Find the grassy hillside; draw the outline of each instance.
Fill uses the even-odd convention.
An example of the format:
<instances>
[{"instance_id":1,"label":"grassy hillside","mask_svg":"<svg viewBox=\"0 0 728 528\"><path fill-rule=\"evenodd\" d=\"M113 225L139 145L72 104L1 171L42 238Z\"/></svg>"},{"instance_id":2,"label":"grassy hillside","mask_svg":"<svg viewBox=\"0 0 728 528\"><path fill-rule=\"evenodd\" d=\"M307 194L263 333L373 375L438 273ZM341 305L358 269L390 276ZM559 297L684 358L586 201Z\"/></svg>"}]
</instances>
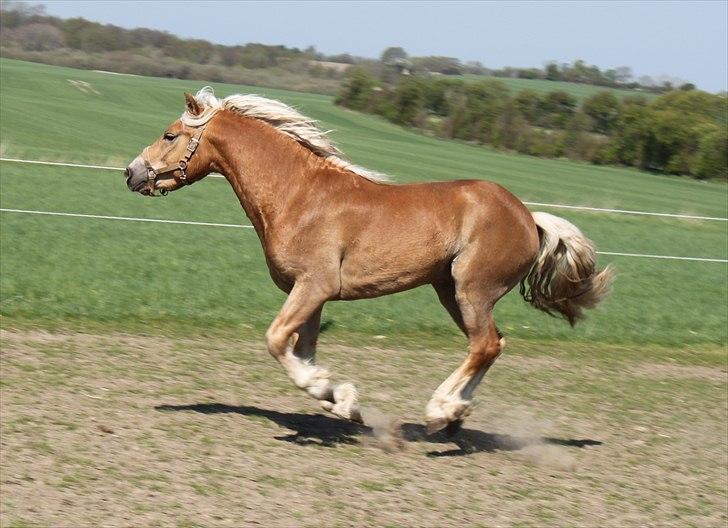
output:
<instances>
[{"instance_id":1,"label":"grassy hillside","mask_svg":"<svg viewBox=\"0 0 728 528\"><path fill-rule=\"evenodd\" d=\"M258 240L251 230L146 224L2 213L1 289L3 325L86 326L147 331L215 332L260 335L284 299L269 280ZM320 121L356 163L392 174L397 182L474 177L499 181L525 200L719 216L726 214L726 186L617 169L507 155L472 146L424 137L374 118L339 109L325 96L237 86L217 86L218 95L252 91L289 102ZM124 165L179 115L183 107L181 92L198 90L200 83L99 73L4 60L0 62L1 101L0 129L3 156ZM575 330L534 310L513 294L499 305L497 320L508 335L530 339L677 344L726 342L726 264L602 257L601 263L615 262L620 272L613 296L583 325ZM247 224L235 196L224 180L212 179L162 200L143 199L127 191L121 174L106 171L0 164L1 206L10 208ZM372 336L385 336L389 343L424 342L459 346L461 338L428 287L395 296L354 303L333 303L323 317L333 322L330 336L360 334L368 344ZM722 223L558 211L583 229L605 251L726 258L726 224ZM82 91L68 80L89 82L94 91Z\"/></svg>"},{"instance_id":2,"label":"grassy hillside","mask_svg":"<svg viewBox=\"0 0 728 528\"><path fill-rule=\"evenodd\" d=\"M513 92L519 92L523 90L532 90L540 94L545 94L554 91L564 91L574 96L579 100L585 99L603 91L608 91L614 93L617 97L636 96L640 96L649 100L658 96L654 93L638 90L613 88L586 84L538 79L532 79L510 78L486 76L470 74L462 76L467 80L474 81L486 79L497 80L502 82L508 86Z\"/></svg>"},{"instance_id":3,"label":"grassy hillside","mask_svg":"<svg viewBox=\"0 0 728 528\"><path fill-rule=\"evenodd\" d=\"M333 131L333 138L356 163L391 174L397 182L470 178L484 178L502 183L525 200L689 213L724 217L726 206L725 186L610 167L598 167L566 161L546 160L491 151L486 148L426 137L398 127L380 119L335 107L327 96L289 92L272 89L211 83L219 96L240 92L252 92L285 101L319 120L322 126ZM160 134L160 129L179 116L183 108L182 91L195 91L202 86L201 82L115 75L0 59L1 104L0 129L3 156L124 165L145 145ZM83 93L68 80L87 81L98 93Z\"/></svg>"}]
</instances>

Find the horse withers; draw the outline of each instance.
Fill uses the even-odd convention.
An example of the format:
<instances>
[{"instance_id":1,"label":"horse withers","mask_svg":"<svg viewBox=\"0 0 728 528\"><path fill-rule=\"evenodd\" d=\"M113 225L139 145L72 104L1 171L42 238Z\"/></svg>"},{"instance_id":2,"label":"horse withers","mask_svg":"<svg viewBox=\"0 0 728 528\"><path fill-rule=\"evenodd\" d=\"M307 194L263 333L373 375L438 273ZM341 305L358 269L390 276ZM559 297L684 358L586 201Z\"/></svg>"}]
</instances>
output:
<instances>
[{"instance_id":1,"label":"horse withers","mask_svg":"<svg viewBox=\"0 0 728 528\"><path fill-rule=\"evenodd\" d=\"M267 348L297 385L319 401L323 408L345 419L361 421L357 391L352 383L332 384L328 371L314 362L322 308L327 301L372 298L429 284L468 340L468 353L463 363L436 390L424 412L429 433L445 428L454 433L469 413L474 390L506 344L493 319L493 305L519 282L522 295L531 305L548 313L561 315L572 325L605 296L612 279L611 269L596 270L594 245L570 222L544 212L531 213L514 195L493 182L469 180L399 185L387 183L384 177L349 163L315 122L283 103L254 95L234 95L218 100L209 87L194 95L186 94L186 110L155 143L147 147L124 171L129 189L147 195L165 194L200 180L213 171L225 175L260 238L273 282L289 296L266 333Z\"/></svg>"}]
</instances>

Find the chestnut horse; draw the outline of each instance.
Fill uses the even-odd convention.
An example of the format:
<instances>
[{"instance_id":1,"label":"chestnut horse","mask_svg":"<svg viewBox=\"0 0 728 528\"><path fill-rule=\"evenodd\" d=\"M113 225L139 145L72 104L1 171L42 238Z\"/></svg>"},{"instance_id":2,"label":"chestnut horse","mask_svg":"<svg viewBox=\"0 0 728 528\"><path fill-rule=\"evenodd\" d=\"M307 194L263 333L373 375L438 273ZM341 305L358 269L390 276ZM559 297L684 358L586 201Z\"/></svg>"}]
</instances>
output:
<instances>
[{"instance_id":1,"label":"chestnut horse","mask_svg":"<svg viewBox=\"0 0 728 528\"><path fill-rule=\"evenodd\" d=\"M383 177L347 162L317 124L283 103L253 95L235 95L219 100L207 86L195 96L186 93L186 108L180 119L172 123L161 137L134 159L125 171L128 188L145 195L164 194L195 182L214 171L226 176L262 243L271 278L289 296L266 333L267 348L297 385L319 401L323 408L343 418L361 422L357 391L352 383L332 384L328 372L314 361L322 307L327 301L372 298L431 284L448 313L469 340L468 353L463 363L437 389L424 410L428 433L447 427L449 432L456 432L470 411L473 391L504 348L505 341L494 323L492 312L497 301L520 282L522 297L538 309L565 317L572 325L582 316L582 309L595 306L606 294L611 280L611 270L596 271L594 245L572 224L548 213L531 213L514 195L495 183L472 180L397 185L385 183Z\"/></svg>"}]
</instances>

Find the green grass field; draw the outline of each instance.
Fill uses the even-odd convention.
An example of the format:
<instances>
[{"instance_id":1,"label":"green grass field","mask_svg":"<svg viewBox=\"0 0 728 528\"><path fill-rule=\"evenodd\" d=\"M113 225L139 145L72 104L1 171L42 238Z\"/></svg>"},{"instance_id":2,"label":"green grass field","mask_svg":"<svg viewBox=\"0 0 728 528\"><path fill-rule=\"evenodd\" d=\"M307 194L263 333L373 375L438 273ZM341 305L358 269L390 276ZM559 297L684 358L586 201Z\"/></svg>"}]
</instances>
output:
<instances>
[{"instance_id":1,"label":"green grass field","mask_svg":"<svg viewBox=\"0 0 728 528\"><path fill-rule=\"evenodd\" d=\"M564 91L572 95L579 101L583 100L603 91L607 91L612 93L619 98L630 96L639 96L649 100L656 98L657 94L645 91L614 88L577 83L557 81L551 81L540 79L526 79L497 77L468 74L463 76L466 80L475 81L487 79L500 81L507 85L512 92L516 93L525 90L531 90L541 95L556 91Z\"/></svg>"},{"instance_id":2,"label":"green grass field","mask_svg":"<svg viewBox=\"0 0 728 528\"><path fill-rule=\"evenodd\" d=\"M428 287L374 300L327 304L319 360L340 380L357 381L367 427L334 419L296 389L265 351L261 336L285 298L271 283L257 236L251 229L149 223L0 212L0 525L15 528L57 526L387 526L637 526L712 527L726 524L726 474L728 266L724 263L601 256L600 264L613 263L619 272L612 297L574 329L531 308L516 294L509 294L497 307L496 320L510 343L477 392L473 413L459 437L425 436L421 412L432 391L462 359L465 342ZM465 144L437 140L335 106L324 96L238 86L216 86L219 95L252 91L289 102L322 122L356 163L390 173L397 182L476 177L499 181L525 200L726 217L727 186L622 169L508 155ZM201 83L114 75L0 59L0 149L5 157L123 166L183 110L182 90L195 91ZM127 191L121 172L0 162L1 208L238 224L249 223L225 179L212 178L162 199L146 199ZM604 251L727 259L727 223L547 209L576 223ZM392 445L397 422L404 448L386 452ZM95 91L82 92L68 81L86 81Z\"/></svg>"},{"instance_id":3,"label":"green grass field","mask_svg":"<svg viewBox=\"0 0 728 528\"><path fill-rule=\"evenodd\" d=\"M249 230L131 223L2 213L2 314L7 322L64 325L101 324L114 329L176 325L197 331L213 328L238 332L248 329L259 335L275 314L283 298L269 280L257 237ZM298 106L303 112L319 119L356 163L390 173L397 182L476 177L499 181L524 200L725 217L727 192L724 185L640 173L636 171L508 155L473 146L437 140L403 130L381 120L336 108L328 97L271 90L255 90ZM123 166L181 113L183 91L199 89L199 83L89 72L4 60L2 64L2 150L5 157L86 162ZM613 261L619 272L613 296L584 324L574 329L531 309L515 294L499 304L498 321L508 334L524 338L659 344L726 343L726 264L602 257L602 265ZM98 170L32 166L2 162L2 207L7 208L233 223L248 223L226 181L215 178L161 200L145 200L127 191L120 174ZM551 210L573 221L605 251L726 258L726 223ZM331 334L384 335L394 343L417 341L451 343L458 333L429 289L423 289L377 300L331 304L324 315L333 322ZM83 93L68 80L86 80L98 93ZM217 86L219 95L252 90L243 86Z\"/></svg>"}]
</instances>

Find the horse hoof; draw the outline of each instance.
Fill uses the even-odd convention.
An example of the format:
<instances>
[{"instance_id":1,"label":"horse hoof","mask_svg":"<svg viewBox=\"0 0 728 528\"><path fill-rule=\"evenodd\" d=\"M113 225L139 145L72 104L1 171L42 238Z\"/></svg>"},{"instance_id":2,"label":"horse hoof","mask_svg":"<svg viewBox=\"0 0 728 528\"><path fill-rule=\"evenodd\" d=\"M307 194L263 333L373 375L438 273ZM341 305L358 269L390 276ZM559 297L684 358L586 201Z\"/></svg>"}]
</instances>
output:
<instances>
[{"instance_id":1,"label":"horse hoof","mask_svg":"<svg viewBox=\"0 0 728 528\"><path fill-rule=\"evenodd\" d=\"M454 436L461 431L464 421L460 419L448 423L445 428L445 432L446 436L450 437Z\"/></svg>"},{"instance_id":2,"label":"horse hoof","mask_svg":"<svg viewBox=\"0 0 728 528\"><path fill-rule=\"evenodd\" d=\"M446 418L438 418L436 419L427 420L426 425L426 431L427 435L431 435L447 427L449 423Z\"/></svg>"},{"instance_id":3,"label":"horse hoof","mask_svg":"<svg viewBox=\"0 0 728 528\"><path fill-rule=\"evenodd\" d=\"M364 423L359 407L357 406L350 409L348 419L353 422L360 424Z\"/></svg>"}]
</instances>

